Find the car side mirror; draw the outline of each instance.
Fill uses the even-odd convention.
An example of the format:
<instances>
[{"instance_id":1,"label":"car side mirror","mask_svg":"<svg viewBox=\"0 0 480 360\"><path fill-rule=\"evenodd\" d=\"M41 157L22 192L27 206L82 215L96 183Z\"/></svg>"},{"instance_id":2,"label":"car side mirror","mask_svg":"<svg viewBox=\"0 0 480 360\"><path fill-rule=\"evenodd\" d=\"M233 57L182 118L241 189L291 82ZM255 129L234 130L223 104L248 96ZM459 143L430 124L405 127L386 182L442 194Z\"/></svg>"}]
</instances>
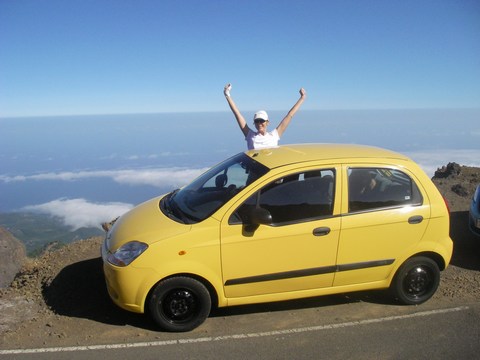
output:
<instances>
[{"instance_id":1,"label":"car side mirror","mask_svg":"<svg viewBox=\"0 0 480 360\"><path fill-rule=\"evenodd\" d=\"M272 223L272 217L271 213L267 210L263 208L256 207L252 209L252 210L249 217L250 219L250 223L253 225L267 225Z\"/></svg>"},{"instance_id":2,"label":"car side mirror","mask_svg":"<svg viewBox=\"0 0 480 360\"><path fill-rule=\"evenodd\" d=\"M268 210L261 208L256 207L251 209L246 213L248 214L244 220L243 235L248 237L253 235L260 225L268 225L273 222L271 214Z\"/></svg>"}]
</instances>

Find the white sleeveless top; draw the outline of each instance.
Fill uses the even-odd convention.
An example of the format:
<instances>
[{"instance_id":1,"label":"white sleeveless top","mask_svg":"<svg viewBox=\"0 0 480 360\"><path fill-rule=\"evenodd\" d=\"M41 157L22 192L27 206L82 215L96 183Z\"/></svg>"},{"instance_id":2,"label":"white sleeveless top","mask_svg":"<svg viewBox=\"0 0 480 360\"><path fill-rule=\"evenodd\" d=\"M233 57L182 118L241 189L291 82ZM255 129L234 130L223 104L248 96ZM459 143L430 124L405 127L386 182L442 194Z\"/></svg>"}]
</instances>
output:
<instances>
[{"instance_id":1,"label":"white sleeveless top","mask_svg":"<svg viewBox=\"0 0 480 360\"><path fill-rule=\"evenodd\" d=\"M278 146L278 142L280 138L276 129L263 135L257 132L255 132L250 129L246 137L247 144L248 150L255 149L259 149Z\"/></svg>"}]
</instances>

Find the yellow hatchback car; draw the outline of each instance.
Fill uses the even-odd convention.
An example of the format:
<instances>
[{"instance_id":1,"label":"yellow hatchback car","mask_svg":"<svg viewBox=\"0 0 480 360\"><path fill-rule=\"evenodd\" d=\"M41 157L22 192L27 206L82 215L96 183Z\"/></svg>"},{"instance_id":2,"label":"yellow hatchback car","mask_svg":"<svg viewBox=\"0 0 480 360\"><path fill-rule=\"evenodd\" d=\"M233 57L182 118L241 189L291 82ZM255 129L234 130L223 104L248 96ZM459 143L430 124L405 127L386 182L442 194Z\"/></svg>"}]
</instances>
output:
<instances>
[{"instance_id":1,"label":"yellow hatchback car","mask_svg":"<svg viewBox=\"0 0 480 360\"><path fill-rule=\"evenodd\" d=\"M426 174L409 158L388 150L367 146L323 144L304 144L249 151L235 155L210 169L187 186L141 204L118 219L108 233L102 248L105 278L110 297L119 306L127 310L140 313L149 312L161 329L168 331L189 331L203 323L213 306L220 307L285 300L354 291L391 288L394 298L405 304L419 304L427 300L435 293L440 281L440 271L446 268L452 255L453 243L449 236L449 213L443 198Z\"/></svg>"}]
</instances>

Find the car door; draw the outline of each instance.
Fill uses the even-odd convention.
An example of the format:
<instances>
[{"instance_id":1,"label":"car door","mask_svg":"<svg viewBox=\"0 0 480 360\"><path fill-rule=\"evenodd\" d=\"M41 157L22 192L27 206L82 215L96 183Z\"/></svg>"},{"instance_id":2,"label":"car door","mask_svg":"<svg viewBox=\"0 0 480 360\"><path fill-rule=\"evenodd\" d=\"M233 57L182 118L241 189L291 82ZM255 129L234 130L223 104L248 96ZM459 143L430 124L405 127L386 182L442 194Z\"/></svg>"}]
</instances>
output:
<instances>
[{"instance_id":1,"label":"car door","mask_svg":"<svg viewBox=\"0 0 480 360\"><path fill-rule=\"evenodd\" d=\"M405 169L401 170L387 167L383 165L343 167L344 183L344 193L347 194L342 205L342 230L340 238L337 264L338 270L334 282L334 286L338 286L379 281L385 280L390 274L397 259L404 259L412 254L416 245L421 239L429 222L430 208L414 179Z\"/></svg>"},{"instance_id":2,"label":"car door","mask_svg":"<svg viewBox=\"0 0 480 360\"><path fill-rule=\"evenodd\" d=\"M276 178L250 196L240 205L227 214L221 224L221 257L225 295L229 298L294 291L332 286L334 274L340 226L340 218L333 215L339 208L336 192L338 188L335 168L329 168L300 172ZM249 217L253 209L260 208L269 212L272 219L270 224L253 225Z\"/></svg>"}]
</instances>

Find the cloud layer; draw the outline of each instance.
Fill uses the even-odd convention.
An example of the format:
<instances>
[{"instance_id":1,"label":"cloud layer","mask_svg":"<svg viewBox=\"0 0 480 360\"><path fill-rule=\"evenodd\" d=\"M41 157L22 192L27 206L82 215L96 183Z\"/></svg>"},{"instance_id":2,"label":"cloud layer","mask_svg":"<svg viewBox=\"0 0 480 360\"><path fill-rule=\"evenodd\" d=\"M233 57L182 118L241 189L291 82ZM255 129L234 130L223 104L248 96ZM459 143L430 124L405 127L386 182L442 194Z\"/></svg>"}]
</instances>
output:
<instances>
[{"instance_id":1,"label":"cloud layer","mask_svg":"<svg viewBox=\"0 0 480 360\"><path fill-rule=\"evenodd\" d=\"M0 175L0 182L6 183L10 183L32 181L76 181L93 179L98 178L108 178L120 184L136 186L148 185L160 188L175 188L182 187L207 170L209 168L183 168L174 167L170 168L158 168L138 169L78 171L49 172L31 175L18 175L14 176L4 175ZM404 153L418 163L429 176L433 176L436 169L450 162L456 162L462 165L480 167L480 150L474 149L456 149L444 150L428 150L405 152Z\"/></svg>"},{"instance_id":2,"label":"cloud layer","mask_svg":"<svg viewBox=\"0 0 480 360\"><path fill-rule=\"evenodd\" d=\"M0 175L0 181L7 183L31 181L73 181L86 180L96 178L109 178L118 183L126 185L149 185L157 187L180 187L188 183L206 170L206 168L196 169L174 168L162 168L160 169L144 169L136 170L132 169L122 170L77 171L77 172L70 171L66 172L51 172L32 175L20 175L14 176Z\"/></svg>"},{"instance_id":3,"label":"cloud layer","mask_svg":"<svg viewBox=\"0 0 480 360\"><path fill-rule=\"evenodd\" d=\"M132 209L133 205L119 202L103 203L93 203L81 198L75 199L57 199L44 204L27 206L22 209L28 211L44 213L61 219L65 225L71 227L72 231L76 230L83 227L94 227L101 228L101 223L108 222L117 217L122 215Z\"/></svg>"},{"instance_id":4,"label":"cloud layer","mask_svg":"<svg viewBox=\"0 0 480 360\"><path fill-rule=\"evenodd\" d=\"M86 181L100 178L109 179L123 185L134 186L143 186L147 185L162 188L177 188L185 185L207 169L164 168L158 169L142 169L87 171L50 172L32 175L26 175L12 176L0 175L0 182L7 183L18 183L46 181L65 181L69 182L80 181ZM83 227L94 227L101 228L101 223L108 222L133 208L132 204L120 202L94 203L82 198L67 198L63 197L46 203L25 206L21 210L44 213L61 219L65 225L70 227L73 231Z\"/></svg>"},{"instance_id":5,"label":"cloud layer","mask_svg":"<svg viewBox=\"0 0 480 360\"><path fill-rule=\"evenodd\" d=\"M455 162L461 165L469 166L480 167L480 150L471 150L453 149L451 150L441 150L443 151L433 150L406 152L404 154L408 156L413 160L418 163L427 174L432 177L437 169L438 168L448 164L450 162Z\"/></svg>"}]
</instances>

